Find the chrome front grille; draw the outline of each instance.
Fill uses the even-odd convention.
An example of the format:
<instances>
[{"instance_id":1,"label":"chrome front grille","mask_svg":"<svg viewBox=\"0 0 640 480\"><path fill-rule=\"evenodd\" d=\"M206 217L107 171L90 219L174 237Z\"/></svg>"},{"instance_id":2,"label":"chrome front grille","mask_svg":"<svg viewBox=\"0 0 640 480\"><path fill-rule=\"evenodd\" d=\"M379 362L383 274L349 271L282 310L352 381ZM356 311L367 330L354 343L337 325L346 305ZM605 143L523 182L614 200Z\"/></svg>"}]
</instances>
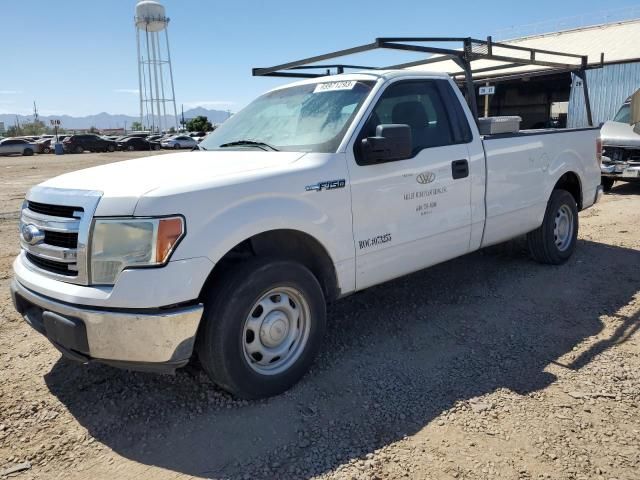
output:
<instances>
[{"instance_id":1,"label":"chrome front grille","mask_svg":"<svg viewBox=\"0 0 640 480\"><path fill-rule=\"evenodd\" d=\"M20 240L23 251L23 258L25 265L43 275L70 283L87 284L89 278L87 256L87 247L92 217L100 197L101 192L56 189L43 187L34 187L27 195L27 199L21 213L20 226L21 233Z\"/></svg>"}]
</instances>

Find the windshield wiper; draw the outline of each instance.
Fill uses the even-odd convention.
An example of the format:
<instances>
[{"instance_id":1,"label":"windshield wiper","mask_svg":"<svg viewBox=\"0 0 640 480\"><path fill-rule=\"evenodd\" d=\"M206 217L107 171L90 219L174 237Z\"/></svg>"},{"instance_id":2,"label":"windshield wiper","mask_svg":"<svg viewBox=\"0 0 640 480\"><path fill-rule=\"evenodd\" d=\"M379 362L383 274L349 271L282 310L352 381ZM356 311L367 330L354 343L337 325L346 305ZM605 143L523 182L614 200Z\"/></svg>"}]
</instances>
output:
<instances>
[{"instance_id":1,"label":"windshield wiper","mask_svg":"<svg viewBox=\"0 0 640 480\"><path fill-rule=\"evenodd\" d=\"M254 146L266 151L278 151L278 149L271 145L267 143L259 141L247 140L240 140L226 143L219 145L220 149L221 148L236 146Z\"/></svg>"}]
</instances>

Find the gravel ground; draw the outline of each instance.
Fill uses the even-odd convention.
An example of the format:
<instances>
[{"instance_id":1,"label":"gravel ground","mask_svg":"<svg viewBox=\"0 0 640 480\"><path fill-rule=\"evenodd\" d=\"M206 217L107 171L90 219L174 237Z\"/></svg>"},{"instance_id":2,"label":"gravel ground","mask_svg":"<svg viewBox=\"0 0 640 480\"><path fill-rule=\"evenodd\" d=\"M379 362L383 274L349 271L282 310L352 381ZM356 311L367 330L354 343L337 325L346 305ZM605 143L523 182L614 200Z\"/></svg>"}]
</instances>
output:
<instances>
[{"instance_id":1,"label":"gravel ground","mask_svg":"<svg viewBox=\"0 0 640 480\"><path fill-rule=\"evenodd\" d=\"M65 171L125 158L132 154L89 154L74 156L0 157L0 476L18 467L24 470L8 474L17 478L166 479L186 478L449 479L639 479L640 472L640 186L619 185L599 205L580 214L580 242L573 258L563 267L540 266L528 259L522 240L487 249L346 298L331 306L325 348L312 370L299 385L279 397L257 402L236 401L214 387L197 367L189 367L172 376L132 373L98 365L83 366L66 361L46 340L32 330L13 312L8 291L13 257L18 253L16 219L23 194L30 185Z\"/></svg>"}]
</instances>

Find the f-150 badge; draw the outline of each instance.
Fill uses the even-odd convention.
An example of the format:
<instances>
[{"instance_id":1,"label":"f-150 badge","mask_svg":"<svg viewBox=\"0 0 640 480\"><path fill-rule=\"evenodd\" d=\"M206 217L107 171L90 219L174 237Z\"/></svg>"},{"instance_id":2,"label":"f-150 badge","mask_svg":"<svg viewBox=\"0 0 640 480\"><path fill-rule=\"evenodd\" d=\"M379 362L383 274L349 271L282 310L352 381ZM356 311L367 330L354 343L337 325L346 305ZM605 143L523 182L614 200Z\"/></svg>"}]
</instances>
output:
<instances>
[{"instance_id":1,"label":"f-150 badge","mask_svg":"<svg viewBox=\"0 0 640 480\"><path fill-rule=\"evenodd\" d=\"M337 179L339 180L324 181L311 185L307 185L305 188L306 191L317 191L319 192L323 190L328 190L340 188L344 188L346 183L344 179Z\"/></svg>"}]
</instances>

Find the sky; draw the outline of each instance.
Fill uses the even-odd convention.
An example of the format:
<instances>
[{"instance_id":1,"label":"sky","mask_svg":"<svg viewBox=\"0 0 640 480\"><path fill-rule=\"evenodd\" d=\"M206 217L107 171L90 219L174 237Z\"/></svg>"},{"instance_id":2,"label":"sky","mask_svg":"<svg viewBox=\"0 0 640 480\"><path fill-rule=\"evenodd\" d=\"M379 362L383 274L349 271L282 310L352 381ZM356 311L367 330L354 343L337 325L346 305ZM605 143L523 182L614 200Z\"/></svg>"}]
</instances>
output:
<instances>
[{"instance_id":1,"label":"sky","mask_svg":"<svg viewBox=\"0 0 640 480\"><path fill-rule=\"evenodd\" d=\"M169 19L169 34L178 109L199 106L212 109L237 111L261 93L289 80L251 76L251 68L269 66L370 42L377 36L470 36L482 38L492 34L506 39L515 36L505 29L566 18L578 22L576 16L585 15L587 23L601 23L607 10L615 16L624 15L627 7L635 7L635 17L640 10L639 1L611 0L605 4L600 0L500 0L494 1L362 0L273 0L269 1L163 0ZM0 113L31 114L35 100L41 115L65 114L79 116L103 112L135 115L139 107L134 16L136 0L20 0L0 0L0 34L3 44L0 68ZM402 62L416 57L365 57L357 60ZM519 28L523 33L531 28Z\"/></svg>"}]
</instances>

